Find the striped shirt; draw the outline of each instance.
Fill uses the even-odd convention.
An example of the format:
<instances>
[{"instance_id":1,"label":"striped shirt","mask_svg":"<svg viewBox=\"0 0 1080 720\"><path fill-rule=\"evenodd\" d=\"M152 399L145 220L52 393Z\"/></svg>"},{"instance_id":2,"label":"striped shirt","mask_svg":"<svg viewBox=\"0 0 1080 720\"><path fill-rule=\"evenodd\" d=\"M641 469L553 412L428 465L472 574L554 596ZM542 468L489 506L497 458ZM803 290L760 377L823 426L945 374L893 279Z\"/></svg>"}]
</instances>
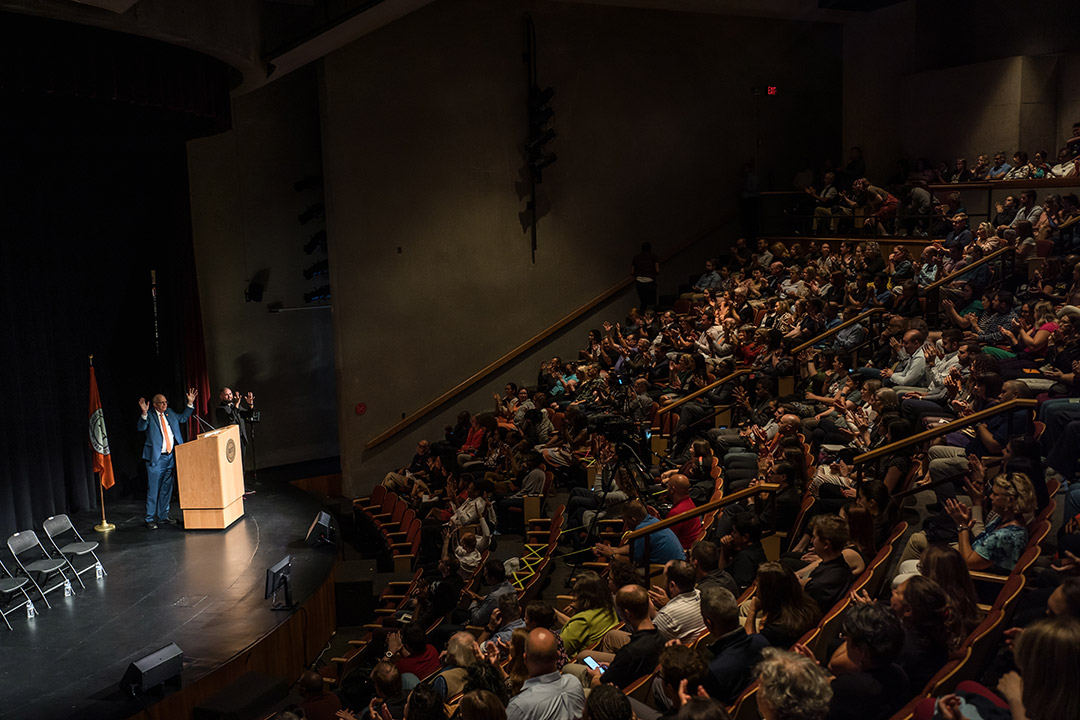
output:
<instances>
[{"instance_id":1,"label":"striped shirt","mask_svg":"<svg viewBox=\"0 0 1080 720\"><path fill-rule=\"evenodd\" d=\"M657 613L654 619L654 625L666 640L677 639L683 642L691 641L698 637L706 628L700 610L700 591L695 589L689 592L681 593L670 600Z\"/></svg>"}]
</instances>

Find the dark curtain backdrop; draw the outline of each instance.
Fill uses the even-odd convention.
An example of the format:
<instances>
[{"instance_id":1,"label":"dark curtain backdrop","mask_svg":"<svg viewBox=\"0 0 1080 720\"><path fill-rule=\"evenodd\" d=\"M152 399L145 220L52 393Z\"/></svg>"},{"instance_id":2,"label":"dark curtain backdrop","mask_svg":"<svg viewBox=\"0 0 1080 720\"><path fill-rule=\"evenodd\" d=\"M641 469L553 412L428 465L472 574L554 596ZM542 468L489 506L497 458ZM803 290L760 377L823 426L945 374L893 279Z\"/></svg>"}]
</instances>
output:
<instances>
[{"instance_id":1,"label":"dark curtain backdrop","mask_svg":"<svg viewBox=\"0 0 1080 720\"><path fill-rule=\"evenodd\" d=\"M24 38L4 31L8 41L33 45L33 52L65 54L37 71L36 84L1 61L15 50L9 45L0 52L0 215L0 358L0 539L20 529L39 528L43 518L58 512L98 513L98 485L91 468L88 441L88 355L94 357L117 486L106 492L106 504L122 495L143 496L146 476L139 460L143 438L135 429L138 397L164 392L174 407L183 407L186 386L200 388L199 410L205 412L209 393L191 238L185 139L209 131L213 108L188 97L198 82L183 75L184 50L178 59L167 46L156 47L138 39L124 58L110 33L61 26L59 46L49 24L33 21L24 27ZM80 93L73 79L66 86L48 85L65 61L79 65L83 86L99 88L97 94ZM160 55L168 73L159 77L147 70L147 53ZM229 106L224 72L216 86L215 104ZM157 322L151 289L151 269L157 278ZM111 85L124 90L110 97L101 89ZM137 75L125 76L124 65L139 69ZM215 119L219 127L227 126L228 117ZM205 67L195 63L200 78Z\"/></svg>"}]
</instances>

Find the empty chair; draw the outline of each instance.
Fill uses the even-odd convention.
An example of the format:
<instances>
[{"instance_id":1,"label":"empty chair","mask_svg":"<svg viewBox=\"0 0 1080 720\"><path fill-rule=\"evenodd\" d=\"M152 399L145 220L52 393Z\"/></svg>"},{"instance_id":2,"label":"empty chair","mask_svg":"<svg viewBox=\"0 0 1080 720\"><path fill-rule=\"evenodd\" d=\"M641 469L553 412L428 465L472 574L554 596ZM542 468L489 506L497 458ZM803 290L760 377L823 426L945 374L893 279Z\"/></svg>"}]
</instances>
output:
<instances>
[{"instance_id":1,"label":"empty chair","mask_svg":"<svg viewBox=\"0 0 1080 720\"><path fill-rule=\"evenodd\" d=\"M15 533L7 539L7 545L20 569L35 587L47 606L52 608L45 594L62 587L68 581L63 569L68 561L50 557L41 544L33 530ZM57 574L61 577L62 581L51 587L47 587L50 577Z\"/></svg>"},{"instance_id":2,"label":"empty chair","mask_svg":"<svg viewBox=\"0 0 1080 720\"><path fill-rule=\"evenodd\" d=\"M0 612L9 630L13 629L7 619L8 615L32 604L29 596L26 592L25 587L29 582L28 577L16 577L11 574L0 560ZM5 610L1 608L3 604L10 604L10 600L14 598L16 592L21 592L26 602L15 605Z\"/></svg>"},{"instance_id":3,"label":"empty chair","mask_svg":"<svg viewBox=\"0 0 1080 720\"><path fill-rule=\"evenodd\" d=\"M106 574L95 552L99 545L96 541L88 542L84 540L74 527L65 513L47 518L43 524L44 530L51 543L63 559L79 581L81 586L85 587L80 575L101 566L101 573ZM95 561L78 571L71 559L90 555ZM70 531L72 535L72 541L58 545L57 538Z\"/></svg>"}]
</instances>

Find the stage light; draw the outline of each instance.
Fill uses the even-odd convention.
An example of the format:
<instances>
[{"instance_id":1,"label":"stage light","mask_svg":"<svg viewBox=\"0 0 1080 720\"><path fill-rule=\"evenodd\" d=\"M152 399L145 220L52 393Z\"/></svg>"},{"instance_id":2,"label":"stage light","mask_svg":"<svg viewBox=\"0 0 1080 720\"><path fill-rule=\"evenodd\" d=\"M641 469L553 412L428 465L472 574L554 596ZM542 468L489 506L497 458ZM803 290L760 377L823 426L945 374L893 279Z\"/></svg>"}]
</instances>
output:
<instances>
[{"instance_id":1,"label":"stage light","mask_svg":"<svg viewBox=\"0 0 1080 720\"><path fill-rule=\"evenodd\" d=\"M548 128L545 132L534 139L526 145L526 149L531 157L538 154L545 144L553 140L557 137L557 131L553 128Z\"/></svg>"},{"instance_id":2,"label":"stage light","mask_svg":"<svg viewBox=\"0 0 1080 720\"><path fill-rule=\"evenodd\" d=\"M314 253L317 249L325 249L327 244L326 230L320 230L312 235L310 239L304 244L303 249L304 253L309 255Z\"/></svg>"},{"instance_id":3,"label":"stage light","mask_svg":"<svg viewBox=\"0 0 1080 720\"><path fill-rule=\"evenodd\" d=\"M311 303L328 302L331 296L330 285L328 284L319 287L303 295L305 303Z\"/></svg>"},{"instance_id":4,"label":"stage light","mask_svg":"<svg viewBox=\"0 0 1080 720\"><path fill-rule=\"evenodd\" d=\"M316 262L302 272L306 280L319 276L328 275L328 259L324 258Z\"/></svg>"},{"instance_id":5,"label":"stage light","mask_svg":"<svg viewBox=\"0 0 1080 720\"><path fill-rule=\"evenodd\" d=\"M317 219L323 219L325 214L325 207L323 203L319 202L320 203L314 203L298 216L298 221L302 224L306 224L311 221Z\"/></svg>"},{"instance_id":6,"label":"stage light","mask_svg":"<svg viewBox=\"0 0 1080 720\"><path fill-rule=\"evenodd\" d=\"M530 161L530 166L538 172L557 161L557 155L554 153L545 153Z\"/></svg>"}]
</instances>

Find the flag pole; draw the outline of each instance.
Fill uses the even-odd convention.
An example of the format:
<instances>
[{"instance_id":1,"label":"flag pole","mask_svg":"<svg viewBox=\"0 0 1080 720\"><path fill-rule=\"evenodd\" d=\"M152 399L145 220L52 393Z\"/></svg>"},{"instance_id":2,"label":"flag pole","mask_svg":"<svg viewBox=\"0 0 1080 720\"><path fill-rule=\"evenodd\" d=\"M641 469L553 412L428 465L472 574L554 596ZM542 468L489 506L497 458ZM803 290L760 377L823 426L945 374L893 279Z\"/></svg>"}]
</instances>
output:
<instances>
[{"instance_id":1,"label":"flag pole","mask_svg":"<svg viewBox=\"0 0 1080 720\"><path fill-rule=\"evenodd\" d=\"M106 532L115 529L115 525L107 521L105 513L104 492L104 488L99 481L99 487L101 500L102 518L102 522L94 527L95 530L99 532ZM94 476L98 476L96 472Z\"/></svg>"},{"instance_id":2,"label":"flag pole","mask_svg":"<svg viewBox=\"0 0 1080 720\"><path fill-rule=\"evenodd\" d=\"M95 476L98 480L99 489L101 501L102 522L94 527L95 531L102 532L107 532L115 529L115 525L107 521L105 510L104 488L99 475L96 471ZM93 355L91 353L89 357L90 366L93 367Z\"/></svg>"}]
</instances>

